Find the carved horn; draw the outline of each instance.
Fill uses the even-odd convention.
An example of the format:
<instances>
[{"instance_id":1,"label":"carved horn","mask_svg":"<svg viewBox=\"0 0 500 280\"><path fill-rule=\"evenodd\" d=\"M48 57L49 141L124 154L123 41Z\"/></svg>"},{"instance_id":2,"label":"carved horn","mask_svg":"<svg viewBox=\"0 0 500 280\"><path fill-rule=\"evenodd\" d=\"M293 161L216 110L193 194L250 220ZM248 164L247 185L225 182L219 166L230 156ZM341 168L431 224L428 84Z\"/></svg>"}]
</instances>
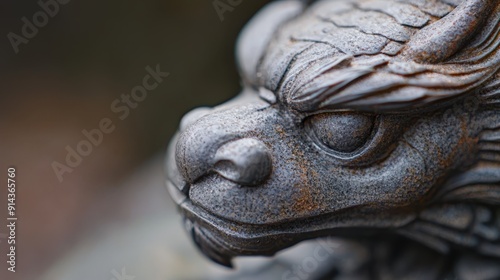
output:
<instances>
[{"instance_id":1,"label":"carved horn","mask_svg":"<svg viewBox=\"0 0 500 280\"><path fill-rule=\"evenodd\" d=\"M460 50L484 23L499 0L464 0L461 4L454 9L450 14L430 25L424 28L413 37L408 43L402 55L407 58L416 62L423 63L437 63L442 62Z\"/></svg>"},{"instance_id":2,"label":"carved horn","mask_svg":"<svg viewBox=\"0 0 500 280\"><path fill-rule=\"evenodd\" d=\"M275 31L281 24L300 13L304 7L302 1L295 0L291 1L278 1L270 3L251 20L243 30L237 42L236 53L238 67L244 83L249 84L255 84L257 79L256 72L258 63L264 53L266 48L270 42Z\"/></svg>"}]
</instances>

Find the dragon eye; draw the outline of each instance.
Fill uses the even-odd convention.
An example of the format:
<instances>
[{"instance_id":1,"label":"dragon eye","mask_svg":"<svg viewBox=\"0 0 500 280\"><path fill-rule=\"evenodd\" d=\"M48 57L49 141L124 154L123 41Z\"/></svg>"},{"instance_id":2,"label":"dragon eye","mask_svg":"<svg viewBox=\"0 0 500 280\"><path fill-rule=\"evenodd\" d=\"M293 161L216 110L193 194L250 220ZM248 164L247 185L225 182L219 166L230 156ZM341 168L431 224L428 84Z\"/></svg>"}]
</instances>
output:
<instances>
[{"instance_id":1,"label":"dragon eye","mask_svg":"<svg viewBox=\"0 0 500 280\"><path fill-rule=\"evenodd\" d=\"M375 118L374 116L357 113L325 113L311 116L306 122L313 137L320 146L324 146L336 153L345 154L349 154L361 149L370 140L375 124Z\"/></svg>"}]
</instances>

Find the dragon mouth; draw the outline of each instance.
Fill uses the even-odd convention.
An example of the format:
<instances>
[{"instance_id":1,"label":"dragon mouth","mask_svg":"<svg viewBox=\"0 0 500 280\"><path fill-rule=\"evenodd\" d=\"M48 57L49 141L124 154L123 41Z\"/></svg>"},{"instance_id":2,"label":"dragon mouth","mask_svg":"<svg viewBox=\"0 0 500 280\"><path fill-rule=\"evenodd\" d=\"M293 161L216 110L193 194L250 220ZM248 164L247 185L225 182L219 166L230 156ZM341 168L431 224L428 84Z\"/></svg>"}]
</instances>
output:
<instances>
[{"instance_id":1,"label":"dragon mouth","mask_svg":"<svg viewBox=\"0 0 500 280\"><path fill-rule=\"evenodd\" d=\"M265 225L247 224L226 219L208 211L191 201L188 194L191 186L187 183L180 189L171 180L167 180L167 187L171 196L179 208L184 219L184 224L186 229L199 249L214 262L227 267L232 267L232 259L238 256L272 256L277 252L292 246L304 240L327 236L347 237L352 238L354 232L370 233L373 229L362 226L358 227L350 222L348 210L322 216L318 216L280 223Z\"/></svg>"},{"instance_id":2,"label":"dragon mouth","mask_svg":"<svg viewBox=\"0 0 500 280\"><path fill-rule=\"evenodd\" d=\"M200 225L206 220L201 218L202 215L197 214L197 211L206 211L202 209L195 211L195 207L189 199L189 193L190 185L186 183L182 184L181 188L177 187L171 180L167 180L166 185L171 197L180 209L184 218L184 226L187 231L198 248L209 258L215 262L224 266L232 268L232 254L228 254L228 248L230 248L227 244L215 235ZM203 217L209 213L204 213Z\"/></svg>"},{"instance_id":3,"label":"dragon mouth","mask_svg":"<svg viewBox=\"0 0 500 280\"><path fill-rule=\"evenodd\" d=\"M188 194L190 186L189 184L184 185L183 188L178 188L171 180L167 180L167 188L172 198L179 208L184 219L184 225L186 229L199 249L209 258L215 262L227 267L232 267L232 259L237 256L261 255L272 256L277 252L298 242L305 238L299 238L299 235L303 235L304 231L297 228L295 230L275 225L264 226L240 223L225 219L214 214L193 203L189 198Z\"/></svg>"}]
</instances>

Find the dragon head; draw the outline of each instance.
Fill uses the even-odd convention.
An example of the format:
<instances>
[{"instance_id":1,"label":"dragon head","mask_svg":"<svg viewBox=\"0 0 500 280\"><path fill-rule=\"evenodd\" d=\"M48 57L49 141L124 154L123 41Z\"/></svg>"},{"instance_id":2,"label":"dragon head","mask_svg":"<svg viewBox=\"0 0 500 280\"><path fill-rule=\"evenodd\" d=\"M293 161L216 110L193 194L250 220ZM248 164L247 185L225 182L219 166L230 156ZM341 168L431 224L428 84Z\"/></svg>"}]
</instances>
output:
<instances>
[{"instance_id":1,"label":"dragon head","mask_svg":"<svg viewBox=\"0 0 500 280\"><path fill-rule=\"evenodd\" d=\"M500 47L500 5L494 0L439 1L387 0L323 0L310 3L290 0L270 3L242 31L236 52L244 90L237 97L217 107L196 109L184 117L169 149L167 159L168 188L184 217L187 228L202 251L216 262L229 266L233 257L241 255L271 255L302 240L325 236L373 236L380 233L405 235L444 253L455 245L500 258Z\"/></svg>"}]
</instances>

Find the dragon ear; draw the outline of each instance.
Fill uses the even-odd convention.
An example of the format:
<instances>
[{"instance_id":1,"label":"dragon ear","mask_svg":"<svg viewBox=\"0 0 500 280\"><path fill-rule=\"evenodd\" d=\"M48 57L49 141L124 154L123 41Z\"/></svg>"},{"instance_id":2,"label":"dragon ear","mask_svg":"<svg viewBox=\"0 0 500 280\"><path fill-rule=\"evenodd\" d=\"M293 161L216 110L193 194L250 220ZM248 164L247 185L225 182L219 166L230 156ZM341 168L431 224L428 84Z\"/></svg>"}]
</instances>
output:
<instances>
[{"instance_id":1,"label":"dragon ear","mask_svg":"<svg viewBox=\"0 0 500 280\"><path fill-rule=\"evenodd\" d=\"M493 108L493 109L477 114L481 118L485 125L478 137L478 154L477 163L466 171L459 172L450 178L439 190L435 198L435 202L474 202L489 205L500 206L500 109Z\"/></svg>"},{"instance_id":2,"label":"dragon ear","mask_svg":"<svg viewBox=\"0 0 500 280\"><path fill-rule=\"evenodd\" d=\"M281 24L298 15L304 8L304 1L294 0L289 1L276 1L269 4L262 9L246 26L240 34L237 44L236 53L236 57L239 70L245 84L255 85L257 82L257 66L274 34Z\"/></svg>"},{"instance_id":3,"label":"dragon ear","mask_svg":"<svg viewBox=\"0 0 500 280\"><path fill-rule=\"evenodd\" d=\"M497 73L494 77L490 79L490 80L481 91L479 96L482 100L482 103L487 106L490 106L494 108L499 108L496 110L500 110L500 73ZM498 141L499 145L500 145L500 138ZM500 131L499 134L500 136ZM500 146L499 148L500 151ZM499 161L500 163L500 158Z\"/></svg>"},{"instance_id":4,"label":"dragon ear","mask_svg":"<svg viewBox=\"0 0 500 280\"><path fill-rule=\"evenodd\" d=\"M477 34L484 26L488 18L499 4L497 0L472 0L468 1L464 1L449 14L443 18L424 28L415 35L407 44L402 56L415 62L433 64L443 62L465 46L473 35Z\"/></svg>"}]
</instances>

